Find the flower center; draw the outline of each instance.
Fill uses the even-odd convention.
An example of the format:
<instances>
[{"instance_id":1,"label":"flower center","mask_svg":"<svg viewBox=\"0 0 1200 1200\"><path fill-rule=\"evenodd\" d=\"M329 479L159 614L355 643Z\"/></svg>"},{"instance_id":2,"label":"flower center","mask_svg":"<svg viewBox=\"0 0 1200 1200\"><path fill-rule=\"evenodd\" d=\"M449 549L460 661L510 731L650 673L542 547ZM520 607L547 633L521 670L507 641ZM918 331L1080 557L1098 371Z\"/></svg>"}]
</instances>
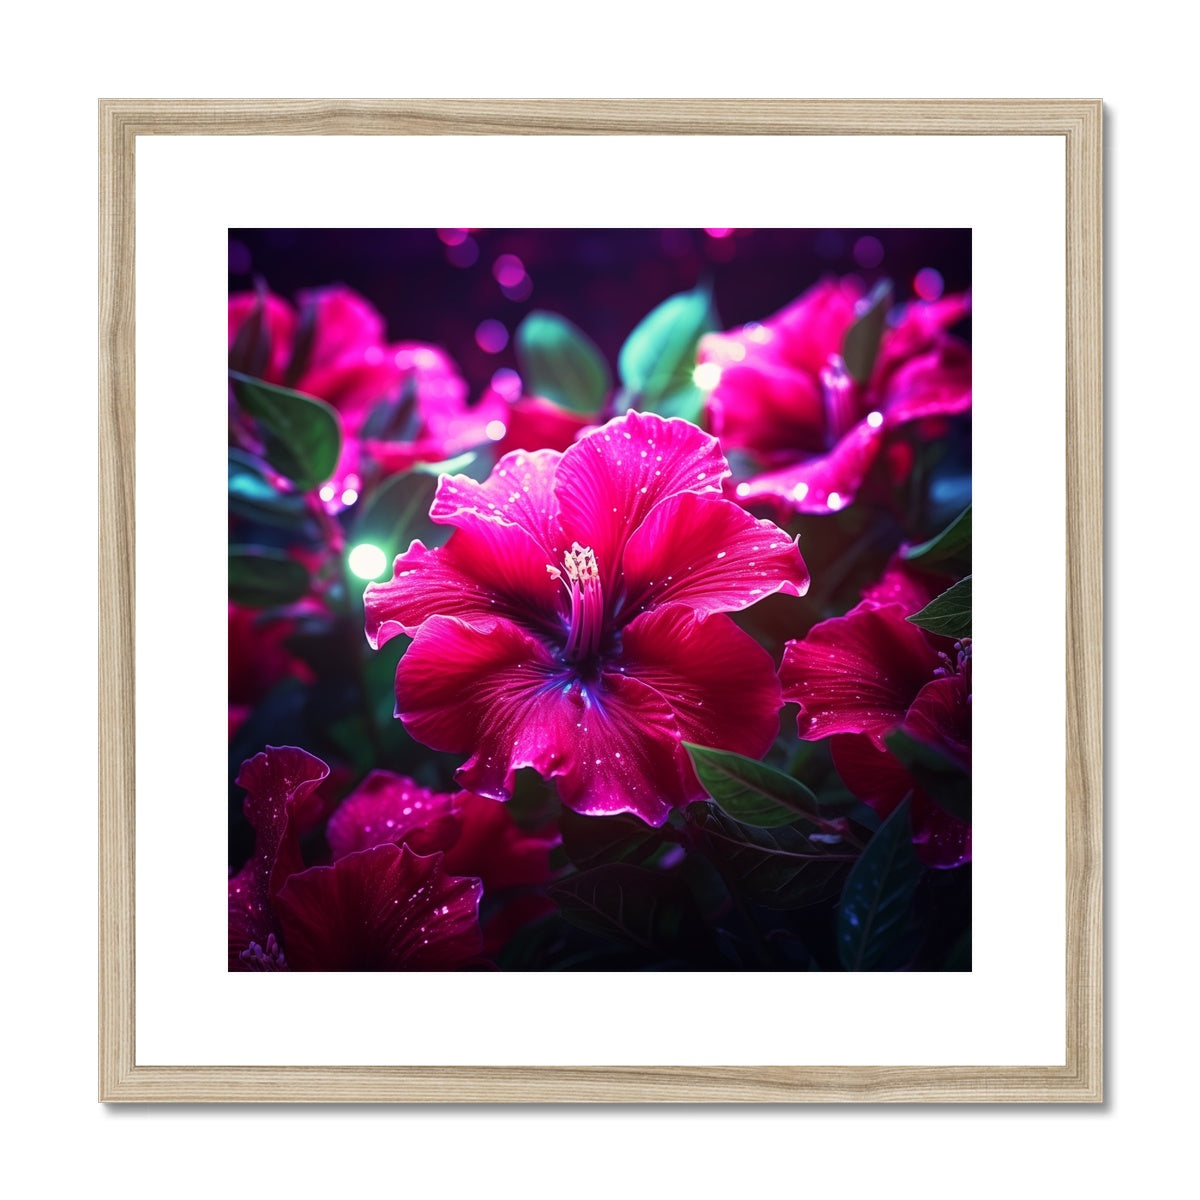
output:
<instances>
[{"instance_id":1,"label":"flower center","mask_svg":"<svg viewBox=\"0 0 1200 1200\"><path fill-rule=\"evenodd\" d=\"M832 353L820 372L820 379L824 404L826 431L830 447L836 444L856 423L858 416L858 402L855 392L855 381L848 371L841 355Z\"/></svg>"},{"instance_id":2,"label":"flower center","mask_svg":"<svg viewBox=\"0 0 1200 1200\"><path fill-rule=\"evenodd\" d=\"M970 671L972 654L972 639L966 638L954 642L954 658L945 652L939 651L938 656L943 665L933 670L934 678L951 677L958 675L968 675Z\"/></svg>"},{"instance_id":3,"label":"flower center","mask_svg":"<svg viewBox=\"0 0 1200 1200\"><path fill-rule=\"evenodd\" d=\"M599 571L594 551L575 542L564 556L562 569L548 564L547 571L562 583L570 599L569 625L565 653L568 661L577 662L594 657L599 651L603 629L604 600Z\"/></svg>"},{"instance_id":4,"label":"flower center","mask_svg":"<svg viewBox=\"0 0 1200 1200\"><path fill-rule=\"evenodd\" d=\"M248 948L240 952L239 957L249 970L268 972L282 971L287 969L286 963L282 949L278 945L275 935L272 933L267 936L265 947L254 941L250 942Z\"/></svg>"}]
</instances>

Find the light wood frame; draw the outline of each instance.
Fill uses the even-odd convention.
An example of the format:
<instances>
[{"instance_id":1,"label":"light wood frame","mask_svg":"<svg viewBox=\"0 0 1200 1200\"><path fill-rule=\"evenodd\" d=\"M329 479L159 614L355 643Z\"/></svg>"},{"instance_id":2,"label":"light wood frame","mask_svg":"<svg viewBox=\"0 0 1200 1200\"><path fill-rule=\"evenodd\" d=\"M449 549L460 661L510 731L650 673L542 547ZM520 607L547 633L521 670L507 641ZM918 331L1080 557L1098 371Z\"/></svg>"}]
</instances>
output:
<instances>
[{"instance_id":1,"label":"light wood frame","mask_svg":"<svg viewBox=\"0 0 1200 1200\"><path fill-rule=\"evenodd\" d=\"M1100 100L739 100L104 99L99 102L99 370L100 531L99 546L99 1097L100 1101L507 1102L1098 1102L1102 1097L1102 108ZM135 147L138 136L235 135L762 135L1018 135L1063 137L1066 157L1067 685L1065 1066L822 1066L488 1067L138 1066L135 1057L134 495L135 366L134 351Z\"/></svg>"}]
</instances>

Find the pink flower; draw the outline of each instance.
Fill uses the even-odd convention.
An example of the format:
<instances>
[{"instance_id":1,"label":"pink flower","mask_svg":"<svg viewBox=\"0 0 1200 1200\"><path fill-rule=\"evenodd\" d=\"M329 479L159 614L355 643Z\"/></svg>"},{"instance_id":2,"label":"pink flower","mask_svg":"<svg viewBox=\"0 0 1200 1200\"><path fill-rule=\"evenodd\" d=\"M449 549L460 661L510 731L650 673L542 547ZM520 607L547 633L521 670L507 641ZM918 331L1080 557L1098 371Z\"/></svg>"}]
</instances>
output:
<instances>
[{"instance_id":1,"label":"pink flower","mask_svg":"<svg viewBox=\"0 0 1200 1200\"><path fill-rule=\"evenodd\" d=\"M396 673L397 714L415 737L436 749L471 754L456 776L462 786L484 797L507 799L520 766L557 779L563 803L586 815L629 812L660 826L673 808L702 795L681 742L686 740L761 757L776 735L780 695L769 655L725 615L777 591L803 595L809 577L796 544L769 521L757 520L719 495L728 468L716 440L686 422L631 412L585 434L566 450L506 454L483 484L461 476L441 478L430 517L457 527L444 548L429 550L418 541L396 559L392 580L365 589L367 636L375 648L400 633L415 636Z\"/></svg>"},{"instance_id":2,"label":"pink flower","mask_svg":"<svg viewBox=\"0 0 1200 1200\"><path fill-rule=\"evenodd\" d=\"M898 729L931 747L969 774L971 761L971 678L970 639L958 644L926 632L908 620L942 589L901 568L893 567L850 613L815 624L804 639L787 643L780 672L784 699L799 703L798 732L806 741L830 737L834 764L850 791L886 817L912 792L912 823L919 857L929 866L953 867L970 860L970 825L946 812L888 749L884 738Z\"/></svg>"},{"instance_id":3,"label":"pink flower","mask_svg":"<svg viewBox=\"0 0 1200 1200\"><path fill-rule=\"evenodd\" d=\"M697 359L714 374L708 404L709 425L727 449L747 452L761 471L737 483L736 496L744 502L768 500L796 512L829 513L852 503L882 444L896 428L921 418L966 412L971 405L971 360L969 348L946 331L970 311L967 295L909 304L893 326L883 331L874 365L865 384L854 380L843 359L846 335L868 302L857 282L825 280L770 319L702 338Z\"/></svg>"},{"instance_id":4,"label":"pink flower","mask_svg":"<svg viewBox=\"0 0 1200 1200\"><path fill-rule=\"evenodd\" d=\"M419 462L440 461L504 435L506 406L500 397L491 393L475 406L468 406L468 388L451 359L438 347L412 342L386 343L383 317L364 299L346 287L336 286L299 293L299 312L285 300L272 294L242 293L229 298L229 342L232 367L326 401L338 411L343 426L343 454L327 492L334 508L346 488L359 489L365 467L364 455L379 463L386 474L402 471ZM413 388L411 411L398 414L391 430L375 437L367 427L367 420L381 401L399 402L406 386Z\"/></svg>"},{"instance_id":5,"label":"pink flower","mask_svg":"<svg viewBox=\"0 0 1200 1200\"><path fill-rule=\"evenodd\" d=\"M442 853L423 855L388 841L345 854L331 865L306 867L300 849L300 833L318 821L323 807L316 791L329 772L324 762L295 747L270 747L243 764L236 782L247 790L245 813L256 833L255 851L243 869L229 881L229 970L446 970L467 965L481 949L478 909L482 888L478 879L454 877L444 869Z\"/></svg>"}]
</instances>

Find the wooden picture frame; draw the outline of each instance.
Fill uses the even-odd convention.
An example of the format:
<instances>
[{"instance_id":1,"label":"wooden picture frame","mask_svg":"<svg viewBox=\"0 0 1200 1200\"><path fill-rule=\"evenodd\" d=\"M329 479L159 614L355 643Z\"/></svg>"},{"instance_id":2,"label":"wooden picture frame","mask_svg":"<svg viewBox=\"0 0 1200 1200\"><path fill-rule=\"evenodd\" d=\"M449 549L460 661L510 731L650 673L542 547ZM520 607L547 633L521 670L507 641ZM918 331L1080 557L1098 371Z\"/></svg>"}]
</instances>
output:
<instances>
[{"instance_id":1,"label":"wooden picture frame","mask_svg":"<svg viewBox=\"0 0 1200 1200\"><path fill-rule=\"evenodd\" d=\"M1102 1097L1102 103L1097 100L206 100L105 99L99 102L100 691L99 696L99 1099L103 1101L540 1102L1098 1102ZM138 1066L135 1053L134 496L135 363L134 348L135 152L139 137L302 135L725 135L934 135L1062 137L1066 156L1066 462L1067 529L1065 1065L1058 1066L618 1066L492 1067Z\"/></svg>"}]
</instances>

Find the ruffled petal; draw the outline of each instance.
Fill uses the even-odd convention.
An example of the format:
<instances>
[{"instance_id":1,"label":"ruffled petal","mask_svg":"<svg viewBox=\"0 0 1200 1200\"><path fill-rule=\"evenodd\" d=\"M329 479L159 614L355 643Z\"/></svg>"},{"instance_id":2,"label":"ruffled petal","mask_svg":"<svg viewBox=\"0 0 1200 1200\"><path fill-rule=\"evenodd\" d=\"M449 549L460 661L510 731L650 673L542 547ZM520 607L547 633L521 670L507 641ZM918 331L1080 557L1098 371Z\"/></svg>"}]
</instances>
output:
<instances>
[{"instance_id":1,"label":"ruffled petal","mask_svg":"<svg viewBox=\"0 0 1200 1200\"><path fill-rule=\"evenodd\" d=\"M336 285L328 287L301 291L297 297L301 312L311 307L314 311L314 324L312 348L309 360L310 368L321 368L348 353L379 345L383 340L385 331L382 317L366 299L345 286Z\"/></svg>"},{"instance_id":2,"label":"ruffled petal","mask_svg":"<svg viewBox=\"0 0 1200 1200\"><path fill-rule=\"evenodd\" d=\"M569 543L564 541L558 518L558 501L554 492L555 477L561 456L557 451L544 450L531 453L516 451L505 455L498 461L487 479L481 483L466 476L442 476L429 514L435 522L452 525L469 532L480 533L502 526L514 526L523 531L540 550L543 563L559 565Z\"/></svg>"},{"instance_id":3,"label":"ruffled petal","mask_svg":"<svg viewBox=\"0 0 1200 1200\"><path fill-rule=\"evenodd\" d=\"M434 793L411 780L381 769L370 773L329 818L326 835L334 860L375 845L391 843L408 845L415 853L424 855L449 849L458 839L461 825L454 795Z\"/></svg>"},{"instance_id":4,"label":"ruffled petal","mask_svg":"<svg viewBox=\"0 0 1200 1200\"><path fill-rule=\"evenodd\" d=\"M772 657L729 618L718 613L702 620L681 605L652 610L634 620L623 633L622 667L629 675L655 689L671 706L677 727L685 740L758 758L767 751L778 733L782 696ZM695 798L704 794L692 776Z\"/></svg>"},{"instance_id":5,"label":"ruffled petal","mask_svg":"<svg viewBox=\"0 0 1200 1200\"><path fill-rule=\"evenodd\" d=\"M606 594L610 593L619 574L626 541L658 503L681 492L721 492L721 482L730 472L717 441L688 422L633 411L583 435L563 453L554 480L565 538L594 550Z\"/></svg>"},{"instance_id":6,"label":"ruffled petal","mask_svg":"<svg viewBox=\"0 0 1200 1200\"><path fill-rule=\"evenodd\" d=\"M446 875L440 854L421 857L408 848L388 843L351 854L327 867L315 867L292 877L276 899L288 965L294 971L451 970L462 966L482 949L477 910L483 889L479 880Z\"/></svg>"},{"instance_id":7,"label":"ruffled petal","mask_svg":"<svg viewBox=\"0 0 1200 1200\"><path fill-rule=\"evenodd\" d=\"M268 358L262 368L261 377L269 382L281 383L292 353L292 345L296 327L296 315L290 304L279 296L268 293L263 301L257 292L231 294L228 303L228 345L232 349L243 327L262 303L269 349Z\"/></svg>"},{"instance_id":8,"label":"ruffled petal","mask_svg":"<svg viewBox=\"0 0 1200 1200\"><path fill-rule=\"evenodd\" d=\"M832 354L842 352L846 334L857 318L857 305L863 296L863 285L850 277L841 280L824 279L809 289L797 299L762 324L770 336L769 343L779 356L796 367L817 375Z\"/></svg>"},{"instance_id":9,"label":"ruffled petal","mask_svg":"<svg viewBox=\"0 0 1200 1200\"><path fill-rule=\"evenodd\" d=\"M784 700L799 703L798 731L802 738L813 741L836 733L865 733L881 748L884 734L902 721L914 699L942 662L920 628L907 621L900 607L888 606L874 609L858 609L845 616L829 619L814 626L803 640L788 642L780 671Z\"/></svg>"},{"instance_id":10,"label":"ruffled petal","mask_svg":"<svg viewBox=\"0 0 1200 1200\"><path fill-rule=\"evenodd\" d=\"M796 542L769 520L757 520L731 501L683 492L657 504L630 538L624 552L624 594L619 621L658 604L684 604L699 615L740 610L776 592L800 596L806 593L809 575Z\"/></svg>"},{"instance_id":11,"label":"ruffled petal","mask_svg":"<svg viewBox=\"0 0 1200 1200\"><path fill-rule=\"evenodd\" d=\"M321 760L297 747L267 747L265 751L244 762L234 782L247 791L243 812L257 835L252 859L256 882L265 887L273 900L286 876L304 868L297 835L320 809L321 801L316 790L329 774L329 767Z\"/></svg>"},{"instance_id":12,"label":"ruffled petal","mask_svg":"<svg viewBox=\"0 0 1200 1200\"><path fill-rule=\"evenodd\" d=\"M785 469L765 473L738 484L736 491L737 498L746 503L762 500L780 502L796 512L825 513L838 511L853 501L879 450L884 428L880 418L867 417L848 431L828 454L807 458Z\"/></svg>"},{"instance_id":13,"label":"ruffled petal","mask_svg":"<svg viewBox=\"0 0 1200 1200\"><path fill-rule=\"evenodd\" d=\"M923 687L910 708L904 728L915 737L936 747L969 772L971 763L972 724L970 686L968 676L960 674L933 679Z\"/></svg>"},{"instance_id":14,"label":"ruffled petal","mask_svg":"<svg viewBox=\"0 0 1200 1200\"><path fill-rule=\"evenodd\" d=\"M491 799L508 799L517 768L531 767L547 778L557 778L563 803L582 813L632 812L657 826L684 797L678 732L669 706L652 688L614 672L584 684L536 638L504 619L472 625L454 618L436 617L428 620L400 663L397 675L397 712L412 735L436 750L474 753L455 775L462 787Z\"/></svg>"},{"instance_id":15,"label":"ruffled petal","mask_svg":"<svg viewBox=\"0 0 1200 1200\"><path fill-rule=\"evenodd\" d=\"M488 620L501 615L551 630L561 629L564 622L562 588L548 572L546 557L525 532L514 525L480 522L478 529L456 531L445 547L429 550L417 539L409 550L395 559L392 580L368 585L364 592L365 628L369 644L376 649L401 632L413 635L430 616L438 615Z\"/></svg>"},{"instance_id":16,"label":"ruffled petal","mask_svg":"<svg viewBox=\"0 0 1200 1200\"><path fill-rule=\"evenodd\" d=\"M818 452L825 446L825 409L817 376L783 363L754 356L723 366L720 377L709 396L707 406L711 427L724 445L752 451L768 462L781 457L794 457L798 451ZM732 351L722 335L711 335L701 342L699 361L718 364ZM741 341L732 345L744 350Z\"/></svg>"},{"instance_id":17,"label":"ruffled petal","mask_svg":"<svg viewBox=\"0 0 1200 1200\"><path fill-rule=\"evenodd\" d=\"M930 416L959 414L970 410L972 401L972 367L970 350L953 342L901 364L890 377L882 405L887 427L894 427Z\"/></svg>"},{"instance_id":18,"label":"ruffled petal","mask_svg":"<svg viewBox=\"0 0 1200 1200\"><path fill-rule=\"evenodd\" d=\"M897 556L888 563L883 575L879 580L863 590L860 602L854 610L894 605L901 608L905 616L914 615L954 583L953 578L918 571L908 566Z\"/></svg>"},{"instance_id":19,"label":"ruffled petal","mask_svg":"<svg viewBox=\"0 0 1200 1200\"><path fill-rule=\"evenodd\" d=\"M368 584L364 592L365 628L369 644L376 650L401 632L412 636L429 617L439 613L467 617L488 615L495 607L499 594L465 571L446 547L429 549L419 540L415 540L409 550L395 559L392 580Z\"/></svg>"},{"instance_id":20,"label":"ruffled petal","mask_svg":"<svg viewBox=\"0 0 1200 1200\"><path fill-rule=\"evenodd\" d=\"M877 748L867 736L837 735L831 739L832 755L835 767L849 790L886 818L911 793L911 815L914 845L922 862L931 867L948 868L959 866L971 859L971 826L948 814L919 786L899 761L885 749Z\"/></svg>"},{"instance_id":21,"label":"ruffled petal","mask_svg":"<svg viewBox=\"0 0 1200 1200\"><path fill-rule=\"evenodd\" d=\"M228 883L229 928L228 933L229 970L249 969L240 956L254 944L264 947L269 936L279 932L272 902L288 877L304 868L299 843L299 830L308 824L321 803L316 791L330 771L324 762L296 747L270 747L243 764L235 782L248 791L243 810L256 834L255 849L245 866Z\"/></svg>"},{"instance_id":22,"label":"ruffled petal","mask_svg":"<svg viewBox=\"0 0 1200 1200\"><path fill-rule=\"evenodd\" d=\"M535 831L524 831L515 821L505 804L467 792L461 792L453 799L460 817L461 831L454 845L446 853L443 869L452 874L480 877L487 892L544 884L551 878L550 850L562 841L554 824Z\"/></svg>"}]
</instances>

